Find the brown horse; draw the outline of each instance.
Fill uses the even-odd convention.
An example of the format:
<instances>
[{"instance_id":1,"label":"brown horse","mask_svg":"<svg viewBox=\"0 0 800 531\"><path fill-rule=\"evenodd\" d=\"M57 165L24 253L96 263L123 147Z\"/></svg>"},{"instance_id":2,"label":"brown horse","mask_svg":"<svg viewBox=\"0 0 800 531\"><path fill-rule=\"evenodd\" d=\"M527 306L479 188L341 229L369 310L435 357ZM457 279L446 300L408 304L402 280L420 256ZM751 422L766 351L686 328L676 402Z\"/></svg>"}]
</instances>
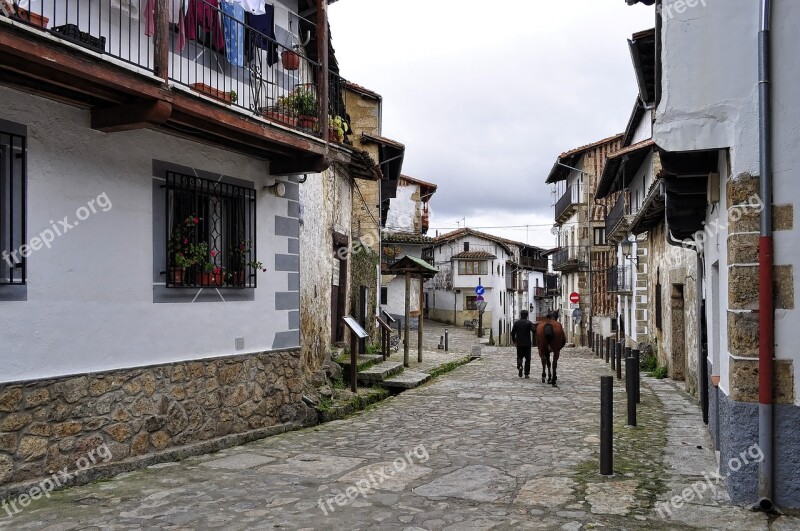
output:
<instances>
[{"instance_id":1,"label":"brown horse","mask_svg":"<svg viewBox=\"0 0 800 531\"><path fill-rule=\"evenodd\" d=\"M557 364L561 350L566 343L566 336L562 326L559 322L550 318L549 314L547 318L537 321L536 326L536 342L543 369L542 376L542 383L544 383L547 375L547 383L551 383L554 388L557 384ZM551 371L550 352L553 352L552 374Z\"/></svg>"}]
</instances>

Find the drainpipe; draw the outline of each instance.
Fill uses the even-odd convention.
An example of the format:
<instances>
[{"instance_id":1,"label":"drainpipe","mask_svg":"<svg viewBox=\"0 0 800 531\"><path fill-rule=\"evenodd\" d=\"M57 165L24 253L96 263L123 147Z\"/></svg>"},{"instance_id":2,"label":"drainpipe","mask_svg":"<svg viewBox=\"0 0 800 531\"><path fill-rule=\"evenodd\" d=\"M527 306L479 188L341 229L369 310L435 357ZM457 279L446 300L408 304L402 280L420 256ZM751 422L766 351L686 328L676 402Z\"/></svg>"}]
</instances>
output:
<instances>
[{"instance_id":1,"label":"drainpipe","mask_svg":"<svg viewBox=\"0 0 800 531\"><path fill-rule=\"evenodd\" d=\"M759 507L765 511L771 511L773 507L773 421L774 319L773 284L772 187L772 121L770 45L771 0L762 0L761 13L761 27L758 38L759 58L759 122L760 152L760 191L763 208L760 215L759 278L759 444L765 458L759 464Z\"/></svg>"}]
</instances>

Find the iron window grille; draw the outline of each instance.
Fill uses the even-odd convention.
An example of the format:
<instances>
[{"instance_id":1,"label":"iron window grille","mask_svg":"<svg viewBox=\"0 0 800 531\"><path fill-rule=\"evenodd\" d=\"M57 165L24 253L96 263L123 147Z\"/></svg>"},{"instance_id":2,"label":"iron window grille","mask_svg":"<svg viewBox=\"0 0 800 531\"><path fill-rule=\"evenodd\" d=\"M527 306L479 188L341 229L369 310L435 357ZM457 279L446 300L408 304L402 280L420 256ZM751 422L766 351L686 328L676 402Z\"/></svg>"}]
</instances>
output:
<instances>
[{"instance_id":1,"label":"iron window grille","mask_svg":"<svg viewBox=\"0 0 800 531\"><path fill-rule=\"evenodd\" d=\"M26 258L22 254L26 231L25 221L26 217L26 168L27 161L26 130L23 126L0 120L0 255L0 285L24 285L26 281Z\"/></svg>"},{"instance_id":2,"label":"iron window grille","mask_svg":"<svg viewBox=\"0 0 800 531\"><path fill-rule=\"evenodd\" d=\"M167 276L166 287L171 288L257 288L257 271L263 266L257 259L256 235L256 206L255 189L167 171L165 191L167 262Z\"/></svg>"}]
</instances>

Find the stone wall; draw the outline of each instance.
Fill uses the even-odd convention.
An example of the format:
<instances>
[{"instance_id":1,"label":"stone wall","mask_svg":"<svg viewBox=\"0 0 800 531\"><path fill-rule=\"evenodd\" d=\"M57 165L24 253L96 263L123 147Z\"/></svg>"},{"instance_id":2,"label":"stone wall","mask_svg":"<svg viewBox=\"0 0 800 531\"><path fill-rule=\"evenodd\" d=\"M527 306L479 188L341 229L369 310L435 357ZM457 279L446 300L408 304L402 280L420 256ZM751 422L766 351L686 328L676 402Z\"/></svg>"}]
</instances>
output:
<instances>
[{"instance_id":1,"label":"stone wall","mask_svg":"<svg viewBox=\"0 0 800 531\"><path fill-rule=\"evenodd\" d=\"M104 443L111 454L110 462L120 462L179 447L196 444L235 434L241 434L289 422L312 423L317 416L302 402L304 375L299 351L291 350L217 358L0 385L0 486L42 478L67 467L73 469L77 461Z\"/></svg>"},{"instance_id":2,"label":"stone wall","mask_svg":"<svg viewBox=\"0 0 800 531\"><path fill-rule=\"evenodd\" d=\"M729 268L728 305L728 337L730 354L737 357L730 359L729 372L731 398L736 401L758 403L758 359L759 327L758 314L753 312L759 306L759 246L760 228L759 177L741 173L727 182L728 218L730 223L727 250ZM793 264L774 264L774 298L776 310L794 310ZM795 404L794 363L790 358L775 362L775 402L782 404ZM774 230L790 230L793 225L793 205L782 205L774 209Z\"/></svg>"}]
</instances>

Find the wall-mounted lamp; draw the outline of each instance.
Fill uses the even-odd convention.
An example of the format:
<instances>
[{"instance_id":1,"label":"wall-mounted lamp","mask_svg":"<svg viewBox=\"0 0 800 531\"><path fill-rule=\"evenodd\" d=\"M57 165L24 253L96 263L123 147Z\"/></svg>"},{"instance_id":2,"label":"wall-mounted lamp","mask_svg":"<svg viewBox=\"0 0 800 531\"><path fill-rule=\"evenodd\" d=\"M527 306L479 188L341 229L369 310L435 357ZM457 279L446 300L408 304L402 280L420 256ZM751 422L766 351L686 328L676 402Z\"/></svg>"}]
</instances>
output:
<instances>
[{"instance_id":1,"label":"wall-mounted lamp","mask_svg":"<svg viewBox=\"0 0 800 531\"><path fill-rule=\"evenodd\" d=\"M268 190L278 197L283 198L286 194L286 185L282 182L277 182L270 186L264 186L263 189Z\"/></svg>"},{"instance_id":2,"label":"wall-mounted lamp","mask_svg":"<svg viewBox=\"0 0 800 531\"><path fill-rule=\"evenodd\" d=\"M632 251L633 243L636 242L636 235L631 234L621 243L623 254L625 259L633 263L635 267L638 273L638 256L632 256Z\"/></svg>"}]
</instances>

